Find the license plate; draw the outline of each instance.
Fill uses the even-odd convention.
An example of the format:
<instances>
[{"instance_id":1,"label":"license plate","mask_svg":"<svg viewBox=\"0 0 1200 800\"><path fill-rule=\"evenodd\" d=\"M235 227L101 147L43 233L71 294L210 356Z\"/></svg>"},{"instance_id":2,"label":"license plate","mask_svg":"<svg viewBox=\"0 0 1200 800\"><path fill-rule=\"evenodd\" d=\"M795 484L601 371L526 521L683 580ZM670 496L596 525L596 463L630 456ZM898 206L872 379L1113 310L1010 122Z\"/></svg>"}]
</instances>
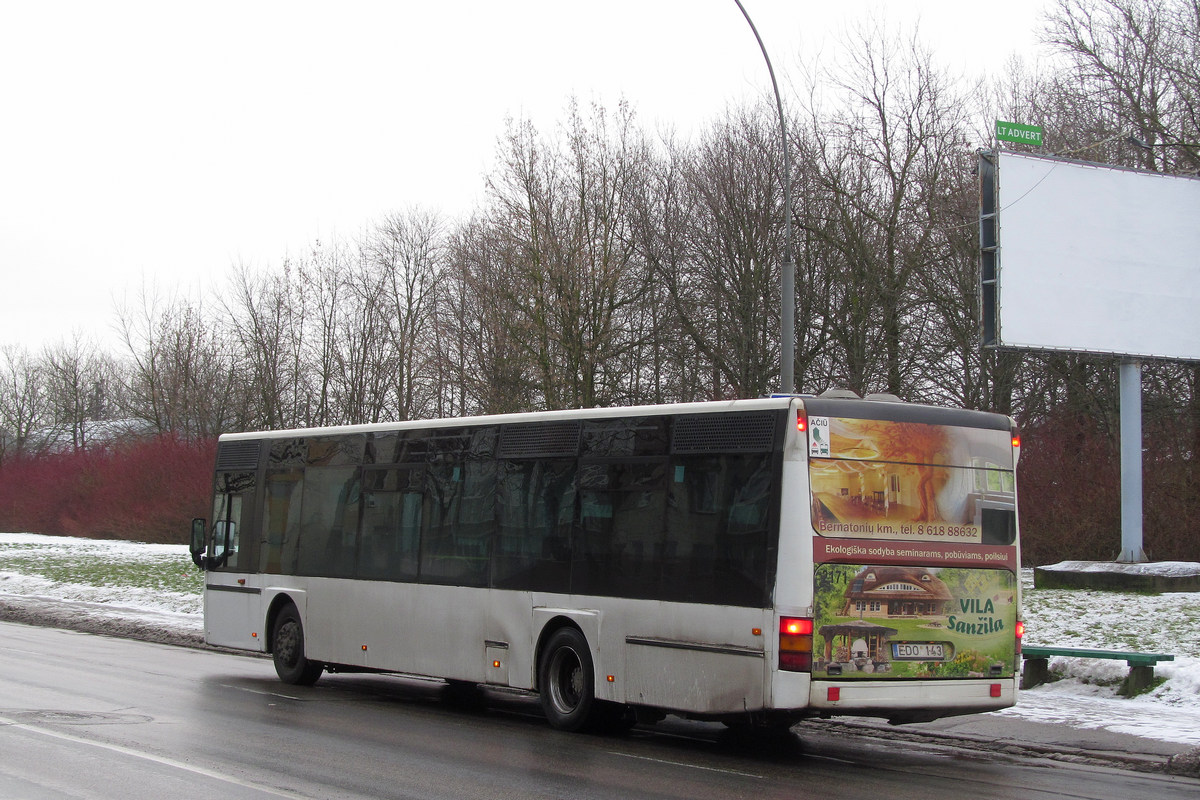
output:
<instances>
[{"instance_id":1,"label":"license plate","mask_svg":"<svg viewBox=\"0 0 1200 800\"><path fill-rule=\"evenodd\" d=\"M893 660L947 661L952 656L952 648L946 642L892 642L892 649Z\"/></svg>"}]
</instances>

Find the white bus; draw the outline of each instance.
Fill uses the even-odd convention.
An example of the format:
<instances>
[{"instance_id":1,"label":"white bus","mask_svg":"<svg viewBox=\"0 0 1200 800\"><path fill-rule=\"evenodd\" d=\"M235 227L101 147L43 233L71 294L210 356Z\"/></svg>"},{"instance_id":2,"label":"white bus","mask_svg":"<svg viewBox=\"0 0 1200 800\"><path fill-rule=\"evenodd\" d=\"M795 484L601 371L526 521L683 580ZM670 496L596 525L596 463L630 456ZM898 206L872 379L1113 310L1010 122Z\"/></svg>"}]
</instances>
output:
<instances>
[{"instance_id":1,"label":"white bus","mask_svg":"<svg viewBox=\"0 0 1200 800\"><path fill-rule=\"evenodd\" d=\"M269 653L283 682L312 685L324 672L373 671L440 678L454 685L486 685L536 691L551 725L567 730L631 721L653 722L666 714L779 728L809 716L874 715L902 723L1001 708L1015 703L1020 637L1015 472L1019 442L1006 416L828 393L755 400L556 412L226 435L220 438L214 478L213 522L193 521L192 556L205 571L205 636L209 644Z\"/></svg>"}]
</instances>

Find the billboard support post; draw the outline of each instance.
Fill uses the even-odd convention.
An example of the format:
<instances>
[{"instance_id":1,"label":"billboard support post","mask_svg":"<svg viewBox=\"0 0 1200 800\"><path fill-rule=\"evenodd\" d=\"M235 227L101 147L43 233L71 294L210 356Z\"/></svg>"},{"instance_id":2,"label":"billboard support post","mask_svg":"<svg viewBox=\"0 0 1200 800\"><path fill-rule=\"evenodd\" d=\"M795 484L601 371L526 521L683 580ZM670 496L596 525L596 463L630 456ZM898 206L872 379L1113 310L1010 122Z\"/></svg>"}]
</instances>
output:
<instances>
[{"instance_id":1,"label":"billboard support post","mask_svg":"<svg viewBox=\"0 0 1200 800\"><path fill-rule=\"evenodd\" d=\"M1121 515L1121 539L1122 549L1117 561L1129 563L1141 563L1147 560L1143 547L1142 445L1141 363L1137 359L1122 359L1119 372L1120 410Z\"/></svg>"}]
</instances>

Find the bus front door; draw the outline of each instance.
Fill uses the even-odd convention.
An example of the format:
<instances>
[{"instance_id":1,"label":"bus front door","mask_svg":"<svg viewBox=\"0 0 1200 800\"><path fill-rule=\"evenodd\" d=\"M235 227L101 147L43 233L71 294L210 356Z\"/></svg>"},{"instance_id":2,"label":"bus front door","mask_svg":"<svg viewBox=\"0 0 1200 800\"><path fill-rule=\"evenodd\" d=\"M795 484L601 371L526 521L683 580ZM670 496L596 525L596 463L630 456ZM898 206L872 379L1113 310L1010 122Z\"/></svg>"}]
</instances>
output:
<instances>
[{"instance_id":1,"label":"bus front door","mask_svg":"<svg viewBox=\"0 0 1200 800\"><path fill-rule=\"evenodd\" d=\"M256 569L258 536L254 517L255 474L250 472L224 474L218 477L218 489L214 497L213 522L209 531L204 599L205 636L208 644L262 650L266 637L259 629L262 617L260 611L261 589L251 575Z\"/></svg>"}]
</instances>

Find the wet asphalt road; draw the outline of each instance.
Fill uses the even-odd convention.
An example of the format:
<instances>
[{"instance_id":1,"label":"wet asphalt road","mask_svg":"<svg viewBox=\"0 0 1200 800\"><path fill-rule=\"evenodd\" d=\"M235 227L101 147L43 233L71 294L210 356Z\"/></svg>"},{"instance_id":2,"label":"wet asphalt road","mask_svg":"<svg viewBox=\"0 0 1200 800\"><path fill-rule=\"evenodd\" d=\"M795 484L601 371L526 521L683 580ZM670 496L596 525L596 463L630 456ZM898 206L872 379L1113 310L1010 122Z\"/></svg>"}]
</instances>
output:
<instances>
[{"instance_id":1,"label":"wet asphalt road","mask_svg":"<svg viewBox=\"0 0 1200 800\"><path fill-rule=\"evenodd\" d=\"M487 798L756 798L1015 798L1195 798L1197 782L1192 780L834 735L805 729L803 738L781 743L738 741L718 725L673 720L621 736L571 735L549 729L531 698L489 691L487 707L448 702L442 685L382 676L326 676L312 689L279 684L268 660L0 622L0 798L15 800L138 798Z\"/></svg>"}]
</instances>

